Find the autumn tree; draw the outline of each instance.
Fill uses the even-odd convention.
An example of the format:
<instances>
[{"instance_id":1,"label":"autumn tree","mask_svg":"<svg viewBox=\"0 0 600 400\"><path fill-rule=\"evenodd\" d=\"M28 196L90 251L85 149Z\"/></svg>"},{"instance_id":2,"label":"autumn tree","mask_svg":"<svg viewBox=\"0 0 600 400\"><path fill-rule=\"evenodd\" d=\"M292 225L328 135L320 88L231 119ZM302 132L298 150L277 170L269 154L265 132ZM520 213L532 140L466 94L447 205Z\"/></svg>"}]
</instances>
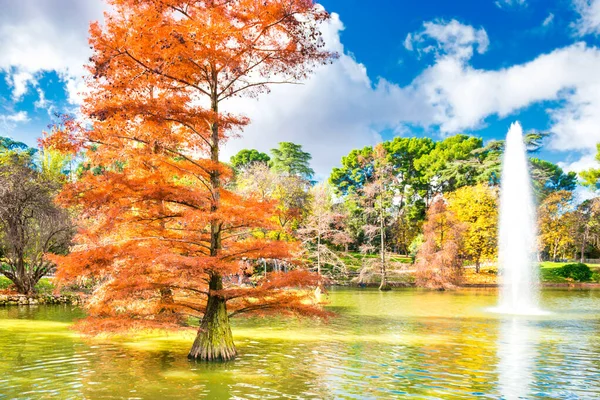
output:
<instances>
[{"instance_id":1,"label":"autumn tree","mask_svg":"<svg viewBox=\"0 0 600 400\"><path fill-rule=\"evenodd\" d=\"M540 205L538 211L538 215L539 237L541 250L546 251L550 256L552 260L556 260L559 254L575 244L575 238L572 231L574 222L572 218L573 204L572 206L573 194L568 191L559 191L550 194Z\"/></svg>"},{"instance_id":2,"label":"autumn tree","mask_svg":"<svg viewBox=\"0 0 600 400\"><path fill-rule=\"evenodd\" d=\"M571 219L575 225L573 230L579 242L579 256L581 264L585 262L585 256L588 246L597 243L600 236L600 197L586 200L579 204L573 212L573 218Z\"/></svg>"},{"instance_id":3,"label":"autumn tree","mask_svg":"<svg viewBox=\"0 0 600 400\"><path fill-rule=\"evenodd\" d=\"M466 229L464 235L464 253L467 259L475 262L476 273L480 273L481 260L489 260L497 257L498 206L496 193L486 185L481 184L474 186L466 186L448 195L448 210L452 211L458 220L466 225Z\"/></svg>"},{"instance_id":4,"label":"autumn tree","mask_svg":"<svg viewBox=\"0 0 600 400\"><path fill-rule=\"evenodd\" d=\"M427 220L424 226L424 241L417 254L416 270L416 282L418 286L434 289L448 289L460 284L462 275L463 259L463 237L466 227L461 223L453 212L449 210L443 198L437 198L430 207L427 214Z\"/></svg>"},{"instance_id":5,"label":"autumn tree","mask_svg":"<svg viewBox=\"0 0 600 400\"><path fill-rule=\"evenodd\" d=\"M272 239L279 240L293 240L295 233L307 212L309 197L310 182L299 176L286 174L276 171L263 163L254 163L237 176L234 189L241 194L257 193L263 201L273 201L275 205L271 219L275 224L275 229L270 230L266 235Z\"/></svg>"},{"instance_id":6,"label":"autumn tree","mask_svg":"<svg viewBox=\"0 0 600 400\"><path fill-rule=\"evenodd\" d=\"M304 220L298 232L309 255L309 258L316 258L317 268L317 273L321 275L323 262L324 263L345 269L345 263L329 248L328 243L339 246L349 243L352 240L345 230L344 222L345 216L340 210L336 208L333 202L333 195L331 187L325 183L320 183L311 188L310 193L310 198L308 215Z\"/></svg>"},{"instance_id":7,"label":"autumn tree","mask_svg":"<svg viewBox=\"0 0 600 400\"><path fill-rule=\"evenodd\" d=\"M54 203L54 198L62 183L39 170L30 151L24 151L0 151L0 273L12 281L20 294L34 294L36 285L42 277L53 270L54 265L46 256L51 253L62 253L67 250L74 231L68 213Z\"/></svg>"},{"instance_id":8,"label":"autumn tree","mask_svg":"<svg viewBox=\"0 0 600 400\"><path fill-rule=\"evenodd\" d=\"M63 282L92 276L101 282L88 305L89 317L83 326L96 331L143 327L179 327L191 316L200 318L200 326L188 358L200 360L230 360L236 353L228 317L243 312L291 312L303 314L319 313L305 292L285 288L316 285L317 277L299 270L284 274L274 273L252 288L238 287L228 277L239 271L241 258L289 258L290 246L254 235L256 231L273 226L270 219L273 203L254 194L240 195L227 189L232 173L219 159L222 143L249 123L246 117L226 112L226 100L236 96L255 96L268 91L269 85L300 81L308 76L315 66L329 62L334 55L325 50L319 28L329 15L310 0L218 0L210 1L166 0L108 0L111 7L103 23L92 23L90 30L91 57L89 87L82 109L93 125L66 141L55 133L47 142L74 143L86 152L90 168L61 195L63 203L83 209L77 244L68 256L59 259L59 276Z\"/></svg>"},{"instance_id":9,"label":"autumn tree","mask_svg":"<svg viewBox=\"0 0 600 400\"><path fill-rule=\"evenodd\" d=\"M381 278L380 290L391 290L387 280L386 251L386 231L389 221L390 210L393 208L394 194L394 186L396 182L393 166L383 145L379 144L373 150L372 156L361 160L362 163L371 165L373 177L367 184L363 185L358 194L364 213L368 218L367 222L363 228L367 240L362 249L369 250L373 247L371 244L375 238L379 238L379 263Z\"/></svg>"}]
</instances>

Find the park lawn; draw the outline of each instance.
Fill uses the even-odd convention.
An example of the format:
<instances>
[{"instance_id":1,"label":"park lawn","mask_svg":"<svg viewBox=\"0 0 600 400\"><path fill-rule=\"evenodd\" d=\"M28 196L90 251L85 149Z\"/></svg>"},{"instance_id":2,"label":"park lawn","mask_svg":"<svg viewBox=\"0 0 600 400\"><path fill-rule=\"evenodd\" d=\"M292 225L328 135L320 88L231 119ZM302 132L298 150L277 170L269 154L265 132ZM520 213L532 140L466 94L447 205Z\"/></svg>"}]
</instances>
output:
<instances>
[{"instance_id":1,"label":"park lawn","mask_svg":"<svg viewBox=\"0 0 600 400\"><path fill-rule=\"evenodd\" d=\"M379 258L379 254L362 254L358 252L350 252L346 253L337 253L346 265L349 271L355 272L360 270L362 266L362 258L372 259ZM411 264L412 262L411 258L409 257L398 255L386 255L388 262L394 263Z\"/></svg>"},{"instance_id":2,"label":"park lawn","mask_svg":"<svg viewBox=\"0 0 600 400\"><path fill-rule=\"evenodd\" d=\"M469 285L492 284L498 284L498 276L496 268L482 267L481 271L478 275L473 268L465 268L463 275L464 283ZM543 283L567 283L572 281L560 276L554 275L554 270L570 263L562 262L564 263L552 262L542 262L540 265L540 278ZM587 264L593 272L600 272L600 264Z\"/></svg>"},{"instance_id":3,"label":"park lawn","mask_svg":"<svg viewBox=\"0 0 600 400\"><path fill-rule=\"evenodd\" d=\"M473 267L463 268L463 280L464 284L473 285L481 285L498 284L498 275L496 267L481 267L480 273L476 273L475 268Z\"/></svg>"},{"instance_id":4,"label":"park lawn","mask_svg":"<svg viewBox=\"0 0 600 400\"><path fill-rule=\"evenodd\" d=\"M559 276L557 276L553 273L555 269L559 268L563 266L572 263L562 262L541 262L540 265L540 276L543 282L561 283L568 282L572 281ZM593 272L600 272L600 264L587 264Z\"/></svg>"}]
</instances>

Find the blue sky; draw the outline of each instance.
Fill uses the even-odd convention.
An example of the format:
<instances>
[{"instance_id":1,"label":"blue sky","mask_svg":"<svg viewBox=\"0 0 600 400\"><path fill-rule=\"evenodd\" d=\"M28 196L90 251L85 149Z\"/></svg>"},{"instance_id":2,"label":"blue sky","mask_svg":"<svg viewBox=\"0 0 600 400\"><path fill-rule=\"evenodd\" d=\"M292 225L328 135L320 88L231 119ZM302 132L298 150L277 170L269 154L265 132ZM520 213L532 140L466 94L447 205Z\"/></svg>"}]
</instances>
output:
<instances>
[{"instance_id":1,"label":"blue sky","mask_svg":"<svg viewBox=\"0 0 600 400\"><path fill-rule=\"evenodd\" d=\"M242 138L231 142L225 152L226 156L247 147L267 151L281 141L299 142L314 155L314 167L322 177L350 150L396 136L427 135L438 139L456 133L468 133L488 139L502 138L513 121L520 120L525 130L551 131L554 135L540 156L563 165L567 169L579 170L593 165L594 149L600 135L600 0L438 0L416 1L392 0L321 0L321 4L332 13L332 21L322 28L328 46L343 56L334 65L319 69L311 79L298 87L275 88L271 94L255 100L234 99L228 107L249 116L253 122ZM51 121L53 112L76 112L80 99L78 92L85 90L81 77L85 72L82 67L89 56L86 36L89 21L99 19L105 6L101 0L20 0L0 0L3 12L0 16L0 118L0 133L32 144Z\"/></svg>"}]
</instances>

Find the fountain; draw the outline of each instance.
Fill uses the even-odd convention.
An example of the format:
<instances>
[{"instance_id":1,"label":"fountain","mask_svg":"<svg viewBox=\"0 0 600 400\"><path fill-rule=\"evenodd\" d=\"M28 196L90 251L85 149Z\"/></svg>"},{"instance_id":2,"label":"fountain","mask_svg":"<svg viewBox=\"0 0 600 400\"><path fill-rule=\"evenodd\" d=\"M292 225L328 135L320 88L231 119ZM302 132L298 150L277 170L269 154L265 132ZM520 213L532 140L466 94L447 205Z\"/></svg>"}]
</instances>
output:
<instances>
[{"instance_id":1,"label":"fountain","mask_svg":"<svg viewBox=\"0 0 600 400\"><path fill-rule=\"evenodd\" d=\"M503 164L500 200L499 261L499 268L502 284L500 291L498 312L510 314L539 314L538 301L538 275L537 270L534 266L537 260L535 211L525 143L521 125L517 122L512 124L507 135Z\"/></svg>"}]
</instances>

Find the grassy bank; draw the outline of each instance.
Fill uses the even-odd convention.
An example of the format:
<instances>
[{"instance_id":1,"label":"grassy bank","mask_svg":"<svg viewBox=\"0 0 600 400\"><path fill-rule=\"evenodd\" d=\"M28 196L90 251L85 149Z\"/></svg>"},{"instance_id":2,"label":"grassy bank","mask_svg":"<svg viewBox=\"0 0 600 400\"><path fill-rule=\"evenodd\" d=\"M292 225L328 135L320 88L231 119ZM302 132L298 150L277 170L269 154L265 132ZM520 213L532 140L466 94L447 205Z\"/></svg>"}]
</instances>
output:
<instances>
[{"instance_id":1,"label":"grassy bank","mask_svg":"<svg viewBox=\"0 0 600 400\"><path fill-rule=\"evenodd\" d=\"M473 268L465 268L464 279L466 284L498 284L498 274L496 268L486 268L484 267L478 275ZM556 274L556 270L570 263L548 262L543 262L539 264L540 279L542 283L570 283L574 281L563 277ZM600 265L596 264L588 264L593 273L600 273Z\"/></svg>"}]
</instances>

